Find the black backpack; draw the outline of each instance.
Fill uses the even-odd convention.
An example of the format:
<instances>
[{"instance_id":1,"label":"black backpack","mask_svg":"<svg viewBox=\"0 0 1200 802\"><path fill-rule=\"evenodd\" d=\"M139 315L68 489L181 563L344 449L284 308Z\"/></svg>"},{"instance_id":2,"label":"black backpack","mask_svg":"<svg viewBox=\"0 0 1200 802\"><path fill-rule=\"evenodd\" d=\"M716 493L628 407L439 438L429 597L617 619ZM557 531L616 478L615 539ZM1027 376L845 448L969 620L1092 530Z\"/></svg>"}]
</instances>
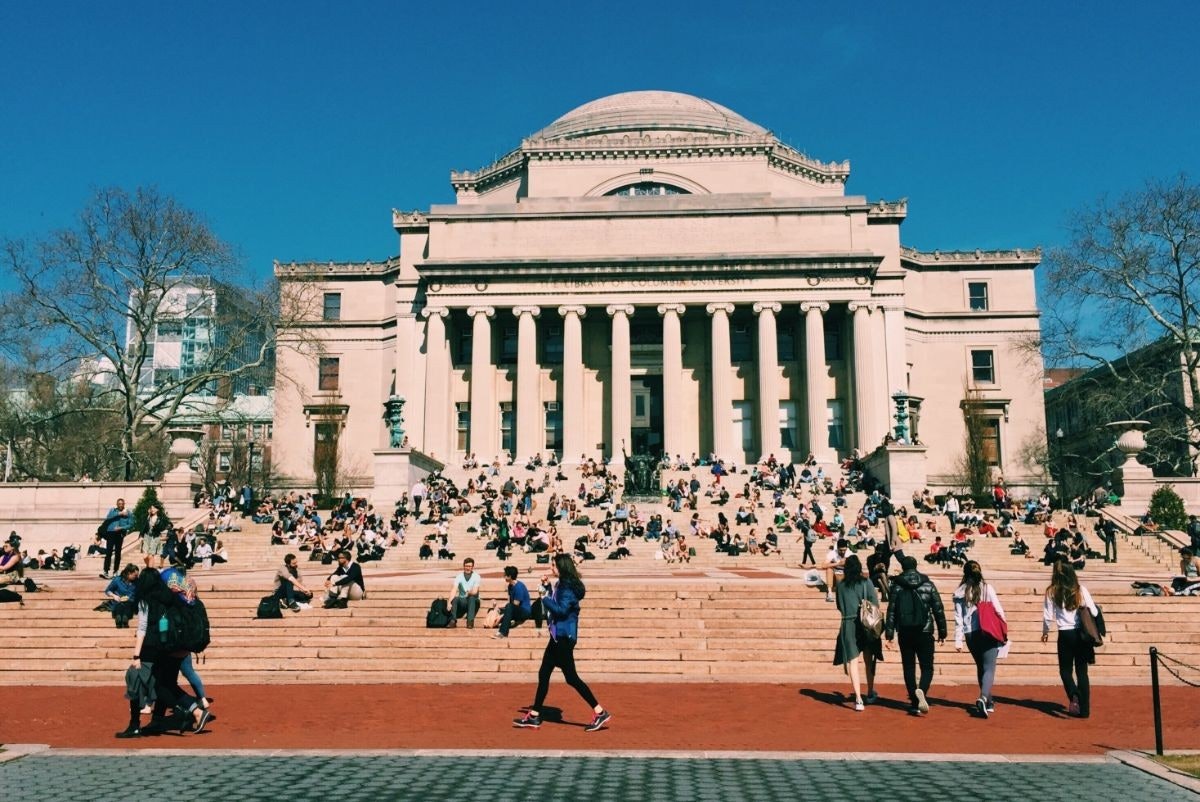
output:
<instances>
[{"instance_id":1,"label":"black backpack","mask_svg":"<svg viewBox=\"0 0 1200 802\"><path fill-rule=\"evenodd\" d=\"M146 638L152 652L167 655L180 652L202 653L210 643L209 621L203 602L197 599L190 606L172 595L173 601L167 604L155 600L151 600Z\"/></svg>"},{"instance_id":2,"label":"black backpack","mask_svg":"<svg viewBox=\"0 0 1200 802\"><path fill-rule=\"evenodd\" d=\"M930 612L928 606L918 590L905 585L896 584L891 603L896 606L895 622L896 628L909 629L923 629L930 620Z\"/></svg>"},{"instance_id":3,"label":"black backpack","mask_svg":"<svg viewBox=\"0 0 1200 802\"><path fill-rule=\"evenodd\" d=\"M279 619L283 618L277 598L273 595L269 595L263 597L258 604L256 618L261 619Z\"/></svg>"},{"instance_id":4,"label":"black backpack","mask_svg":"<svg viewBox=\"0 0 1200 802\"><path fill-rule=\"evenodd\" d=\"M444 628L448 627L453 619L447 608L447 599L443 598L437 598L431 605L426 617L426 628Z\"/></svg>"}]
</instances>

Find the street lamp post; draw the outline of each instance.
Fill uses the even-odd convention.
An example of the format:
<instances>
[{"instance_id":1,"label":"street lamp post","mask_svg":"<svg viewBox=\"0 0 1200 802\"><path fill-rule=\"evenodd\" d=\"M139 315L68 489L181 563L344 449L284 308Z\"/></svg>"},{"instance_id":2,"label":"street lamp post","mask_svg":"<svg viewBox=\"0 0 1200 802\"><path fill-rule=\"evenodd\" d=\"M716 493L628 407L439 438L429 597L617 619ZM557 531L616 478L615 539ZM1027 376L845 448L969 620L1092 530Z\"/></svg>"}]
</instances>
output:
<instances>
[{"instance_id":1,"label":"street lamp post","mask_svg":"<svg viewBox=\"0 0 1200 802\"><path fill-rule=\"evenodd\" d=\"M1064 467L1062 463L1062 441L1064 434L1062 427L1057 427L1055 434L1056 454L1055 463L1058 469L1057 483L1058 487L1059 502L1061 507L1066 508L1064 497L1065 491L1065 484Z\"/></svg>"},{"instance_id":2,"label":"street lamp post","mask_svg":"<svg viewBox=\"0 0 1200 802\"><path fill-rule=\"evenodd\" d=\"M247 483L253 494L254 450L256 445L252 436L248 441L248 478Z\"/></svg>"}]
</instances>

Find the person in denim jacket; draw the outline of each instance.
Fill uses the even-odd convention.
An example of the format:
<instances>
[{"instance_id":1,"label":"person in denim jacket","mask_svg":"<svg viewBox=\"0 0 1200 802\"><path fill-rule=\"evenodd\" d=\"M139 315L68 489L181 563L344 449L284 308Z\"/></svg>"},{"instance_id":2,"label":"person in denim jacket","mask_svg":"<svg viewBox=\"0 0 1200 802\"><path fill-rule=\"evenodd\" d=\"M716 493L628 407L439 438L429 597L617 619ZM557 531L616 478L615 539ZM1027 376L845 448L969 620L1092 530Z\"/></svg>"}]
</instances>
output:
<instances>
[{"instance_id":1,"label":"person in denim jacket","mask_svg":"<svg viewBox=\"0 0 1200 802\"><path fill-rule=\"evenodd\" d=\"M594 718L584 729L589 732L599 731L611 718L611 714L600 705L588 686L577 674L574 661L574 650L578 637L579 605L586 591L570 554L558 554L553 561L549 572L543 576L541 598L543 609L547 616L550 638L546 646L538 675L538 683L534 702L523 716L513 721L514 727L536 729L541 726L540 710L548 693L550 678L555 668L560 668L566 681L593 708ZM552 586L551 579L558 579Z\"/></svg>"}]
</instances>

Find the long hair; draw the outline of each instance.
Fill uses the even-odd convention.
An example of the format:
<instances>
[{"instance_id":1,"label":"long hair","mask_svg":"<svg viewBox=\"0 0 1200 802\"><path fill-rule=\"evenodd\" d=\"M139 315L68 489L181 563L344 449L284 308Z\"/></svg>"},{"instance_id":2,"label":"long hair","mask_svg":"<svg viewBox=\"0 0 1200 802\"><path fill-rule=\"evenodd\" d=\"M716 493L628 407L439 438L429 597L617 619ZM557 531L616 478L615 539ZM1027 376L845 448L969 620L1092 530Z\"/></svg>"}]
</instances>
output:
<instances>
[{"instance_id":1,"label":"long hair","mask_svg":"<svg viewBox=\"0 0 1200 802\"><path fill-rule=\"evenodd\" d=\"M855 555L851 555L846 558L844 565L844 573L842 582L846 584L854 584L864 580L863 567L860 559Z\"/></svg>"},{"instance_id":2,"label":"long hair","mask_svg":"<svg viewBox=\"0 0 1200 802\"><path fill-rule=\"evenodd\" d=\"M1075 569L1067 562L1059 560L1054 563L1051 582L1046 592L1047 596L1061 609L1071 611L1078 609L1081 603L1082 594Z\"/></svg>"},{"instance_id":3,"label":"long hair","mask_svg":"<svg viewBox=\"0 0 1200 802\"><path fill-rule=\"evenodd\" d=\"M965 600L970 605L978 605L982 597L983 576L980 564L974 560L968 560L963 566L963 578L961 586Z\"/></svg>"},{"instance_id":4,"label":"long hair","mask_svg":"<svg viewBox=\"0 0 1200 802\"><path fill-rule=\"evenodd\" d=\"M584 584L578 572L576 565L572 556L568 554L560 553L555 558L555 566L560 583L564 583L572 589L578 598L582 599L586 592Z\"/></svg>"}]
</instances>

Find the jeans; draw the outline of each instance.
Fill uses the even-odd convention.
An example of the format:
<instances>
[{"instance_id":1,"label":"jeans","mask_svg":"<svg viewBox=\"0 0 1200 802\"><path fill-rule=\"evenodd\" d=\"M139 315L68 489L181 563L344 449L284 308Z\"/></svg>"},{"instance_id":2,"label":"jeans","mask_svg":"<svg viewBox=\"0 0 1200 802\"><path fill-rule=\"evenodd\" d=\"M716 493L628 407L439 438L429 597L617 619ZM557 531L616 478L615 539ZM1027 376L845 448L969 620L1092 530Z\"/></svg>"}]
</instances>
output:
<instances>
[{"instance_id":1,"label":"jeans","mask_svg":"<svg viewBox=\"0 0 1200 802\"><path fill-rule=\"evenodd\" d=\"M195 670L193 664L192 654L188 654L181 663L180 672L187 681L198 698L204 698L206 695L203 682Z\"/></svg>"},{"instance_id":2,"label":"jeans","mask_svg":"<svg viewBox=\"0 0 1200 802\"><path fill-rule=\"evenodd\" d=\"M451 606L451 613L456 619L461 617L465 614L469 625L473 623L479 608L480 602L479 597L475 595L462 597L458 596L452 599Z\"/></svg>"},{"instance_id":3,"label":"jeans","mask_svg":"<svg viewBox=\"0 0 1200 802\"><path fill-rule=\"evenodd\" d=\"M567 684L574 688L588 705L594 708L599 704L587 685L578 675L575 667L573 651L577 641L563 637L557 639L551 638L546 645L538 675L538 685L532 709L540 711L548 692L550 679L554 669L559 668L562 672Z\"/></svg>"},{"instance_id":4,"label":"jeans","mask_svg":"<svg viewBox=\"0 0 1200 802\"><path fill-rule=\"evenodd\" d=\"M115 532L105 532L104 537L105 546L104 567L104 573L118 573L121 567L121 559L125 530L119 530Z\"/></svg>"},{"instance_id":5,"label":"jeans","mask_svg":"<svg viewBox=\"0 0 1200 802\"><path fill-rule=\"evenodd\" d=\"M1078 629L1058 631L1057 649L1059 672L1064 689L1069 699L1077 698L1079 702L1080 714L1086 717L1090 711L1090 688L1088 675L1089 653Z\"/></svg>"},{"instance_id":6,"label":"jeans","mask_svg":"<svg viewBox=\"0 0 1200 802\"><path fill-rule=\"evenodd\" d=\"M1106 563L1110 562L1117 563L1117 536L1115 532L1111 537L1106 536L1102 536L1105 547L1105 554L1104 559Z\"/></svg>"},{"instance_id":7,"label":"jeans","mask_svg":"<svg viewBox=\"0 0 1200 802\"><path fill-rule=\"evenodd\" d=\"M503 609L501 621L499 627L499 634L506 637L511 628L520 624L529 619L530 615L525 612L521 607L509 601Z\"/></svg>"},{"instance_id":8,"label":"jeans","mask_svg":"<svg viewBox=\"0 0 1200 802\"><path fill-rule=\"evenodd\" d=\"M933 677L934 653L934 635L919 629L900 629L897 634L905 684L911 702L915 705L917 700L915 692L918 687L927 694ZM920 667L920 679L918 684L916 673L916 665L919 660Z\"/></svg>"},{"instance_id":9,"label":"jeans","mask_svg":"<svg viewBox=\"0 0 1200 802\"><path fill-rule=\"evenodd\" d=\"M977 678L980 688L980 695L989 703L993 702L992 689L994 681L999 647L992 638L985 633L977 630L966 634L966 644L975 662L977 670Z\"/></svg>"},{"instance_id":10,"label":"jeans","mask_svg":"<svg viewBox=\"0 0 1200 802\"><path fill-rule=\"evenodd\" d=\"M288 581L283 581L280 586L275 592L275 598L284 602L290 606L298 600L306 602L312 600L312 594L303 592L296 590L294 584Z\"/></svg>"},{"instance_id":11,"label":"jeans","mask_svg":"<svg viewBox=\"0 0 1200 802\"><path fill-rule=\"evenodd\" d=\"M807 562L811 561L814 566L817 564L812 552L812 546L813 544L805 540L803 554L800 562L801 566Z\"/></svg>"}]
</instances>

